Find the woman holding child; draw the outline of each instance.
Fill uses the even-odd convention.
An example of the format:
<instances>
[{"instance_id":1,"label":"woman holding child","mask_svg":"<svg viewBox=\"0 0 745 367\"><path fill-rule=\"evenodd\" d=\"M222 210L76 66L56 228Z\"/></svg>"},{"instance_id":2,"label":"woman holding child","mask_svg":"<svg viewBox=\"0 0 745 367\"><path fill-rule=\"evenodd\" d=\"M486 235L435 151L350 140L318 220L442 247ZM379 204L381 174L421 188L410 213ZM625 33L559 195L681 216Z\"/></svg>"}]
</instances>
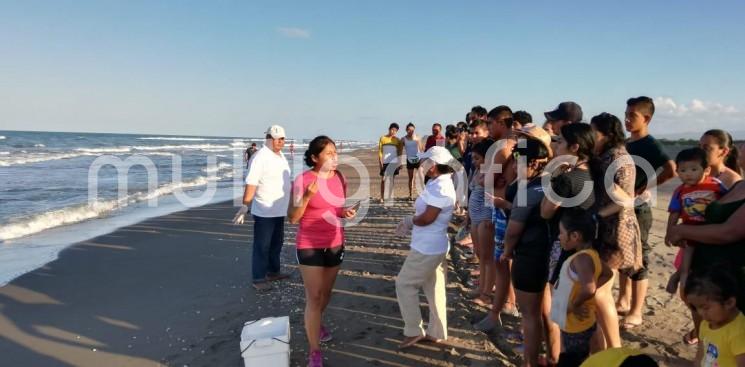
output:
<instances>
[{"instance_id":1,"label":"woman holding child","mask_svg":"<svg viewBox=\"0 0 745 367\"><path fill-rule=\"evenodd\" d=\"M344 231L342 219L351 219L357 214L354 208L344 207L346 196L346 182L342 174L337 169L338 161L335 142L326 136L318 136L311 141L305 154L305 163L311 168L297 177L293 183L290 203L288 211L288 220L294 224L299 223L296 242L297 258L305 289L306 299L304 318L310 353L308 367L322 367L323 361L319 343L331 341L331 334L322 323L322 315L329 303L334 283L344 256Z\"/></svg>"},{"instance_id":2,"label":"woman holding child","mask_svg":"<svg viewBox=\"0 0 745 367\"><path fill-rule=\"evenodd\" d=\"M684 261L682 265L691 267L681 275L681 283L685 283L685 278L704 272L716 267L726 269L737 278L738 284L736 292L738 307L745 311L745 226L741 225L745 222L745 185L738 174L728 166L738 167L736 147L734 153L727 148L728 144L729 134L720 130L709 130L701 137L701 146L706 153L706 158L713 159L707 162L711 175L730 182L729 190L720 199L709 202L703 213L702 221L678 224L670 219L665 243L690 245L688 264ZM694 329L683 338L687 343L694 344L698 342L699 327L701 319L697 312L693 312ZM729 165L722 167L723 163L728 161ZM726 188L728 182L722 181Z\"/></svg>"}]
</instances>

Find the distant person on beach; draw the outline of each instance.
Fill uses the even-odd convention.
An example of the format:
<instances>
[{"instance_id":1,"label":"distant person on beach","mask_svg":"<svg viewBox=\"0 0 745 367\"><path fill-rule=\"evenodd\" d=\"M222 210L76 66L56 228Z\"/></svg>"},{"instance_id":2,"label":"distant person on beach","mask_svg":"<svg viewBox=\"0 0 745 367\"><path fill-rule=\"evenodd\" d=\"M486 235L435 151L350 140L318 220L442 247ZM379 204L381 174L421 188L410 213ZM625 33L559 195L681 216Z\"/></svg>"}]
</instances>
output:
<instances>
[{"instance_id":1,"label":"distant person on beach","mask_svg":"<svg viewBox=\"0 0 745 367\"><path fill-rule=\"evenodd\" d=\"M244 153L244 163L247 169L250 160L254 153L258 150L257 147L256 143L252 143L250 147L248 147Z\"/></svg>"},{"instance_id":2,"label":"distant person on beach","mask_svg":"<svg viewBox=\"0 0 745 367\"><path fill-rule=\"evenodd\" d=\"M294 157L295 149L294 141L290 143L289 151L292 157L293 155Z\"/></svg>"},{"instance_id":3,"label":"distant person on beach","mask_svg":"<svg viewBox=\"0 0 745 367\"><path fill-rule=\"evenodd\" d=\"M559 103L556 109L544 113L546 120L551 126L551 131L554 135L560 133L562 127L568 124L581 122L583 117L583 112L580 105L571 101Z\"/></svg>"},{"instance_id":4,"label":"distant person on beach","mask_svg":"<svg viewBox=\"0 0 745 367\"><path fill-rule=\"evenodd\" d=\"M344 207L346 196L346 181L343 175L337 170L338 158L334 141L325 136L318 136L310 142L304 156L306 165L311 168L296 178L292 186L292 192L288 215L289 223L298 224L296 244L296 254L305 289L306 301L304 320L310 349L308 366L321 367L323 361L320 344L328 342L332 339L330 332L322 323L323 313L329 303L334 283L344 256L344 236L343 219L352 219L356 214L356 207Z\"/></svg>"},{"instance_id":5,"label":"distant person on beach","mask_svg":"<svg viewBox=\"0 0 745 367\"><path fill-rule=\"evenodd\" d=\"M640 230L642 246L643 266L640 270L631 274L621 274L617 307L619 314L626 314L621 328L630 329L642 324L648 285L648 277L650 264L649 259L651 248L649 241L649 234L653 223L652 210L650 204L651 195L647 189L648 186L659 186L675 176L675 163L669 157L660 143L649 134L649 125L652 120L655 110L654 101L648 97L642 96L628 99L625 114L625 127L631 136L626 142L626 149L630 155L635 156L634 160L641 159L650 165L655 171L657 177L648 177L642 168L637 162L635 181L636 206L635 211Z\"/></svg>"},{"instance_id":6,"label":"distant person on beach","mask_svg":"<svg viewBox=\"0 0 745 367\"><path fill-rule=\"evenodd\" d=\"M737 281L726 269L714 268L708 271L693 274L687 283L685 289L686 298L690 304L697 312L701 318L698 348L695 362L697 366L745 367L745 315L738 309L737 288Z\"/></svg>"},{"instance_id":7,"label":"distant person on beach","mask_svg":"<svg viewBox=\"0 0 745 367\"><path fill-rule=\"evenodd\" d=\"M404 339L399 347L407 348L425 339L436 342L447 339L447 320L446 279L447 267L446 260L449 247L448 226L452 216L456 200L456 194L452 177L454 160L451 154L443 147L434 146L420 155L422 167L431 179L417 199L414 206L414 215L405 217L398 226L396 234L402 237L411 232L411 248L396 279L396 294L404 325ZM426 331L422 327L422 317L420 307L420 288L425 293L429 307L429 316L428 327Z\"/></svg>"},{"instance_id":8,"label":"distant person on beach","mask_svg":"<svg viewBox=\"0 0 745 367\"><path fill-rule=\"evenodd\" d=\"M522 111L517 111L513 113L513 129L519 129L528 124L533 123L532 117L528 112L524 111L520 110Z\"/></svg>"},{"instance_id":9,"label":"distant person on beach","mask_svg":"<svg viewBox=\"0 0 745 367\"><path fill-rule=\"evenodd\" d=\"M447 125L446 130L446 142L445 147L451 154L454 158L460 162L462 162L462 156L463 152L460 148L464 148L459 140L460 135L455 125Z\"/></svg>"},{"instance_id":10,"label":"distant person on beach","mask_svg":"<svg viewBox=\"0 0 745 367\"><path fill-rule=\"evenodd\" d=\"M470 123L468 133L468 143L466 151L464 154L463 165L467 175L469 178L475 168L473 165L471 156L473 147L480 142L488 137L489 133L486 120L475 120Z\"/></svg>"},{"instance_id":11,"label":"distant person on beach","mask_svg":"<svg viewBox=\"0 0 745 367\"><path fill-rule=\"evenodd\" d=\"M394 196L395 178L399 173L401 164L400 159L403 149L403 143L396 135L399 129L399 125L394 122L389 125L388 133L379 139L378 149L378 153L381 181L380 197L382 201ZM391 194L386 196L386 189L390 190Z\"/></svg>"},{"instance_id":12,"label":"distant person on beach","mask_svg":"<svg viewBox=\"0 0 745 367\"><path fill-rule=\"evenodd\" d=\"M739 149L734 143L732 137L728 132L718 129L713 129L705 132L700 139L699 145L707 154L707 160L711 170L710 175L718 179L723 183L725 187L730 188L733 184L742 179L739 159L740 153Z\"/></svg>"},{"instance_id":13,"label":"distant person on beach","mask_svg":"<svg viewBox=\"0 0 745 367\"><path fill-rule=\"evenodd\" d=\"M413 199L414 187L414 180L418 171L420 166L419 155L423 150L423 145L419 136L415 134L415 125L411 122L406 125L406 134L403 138L404 150L406 154L406 165L408 176L409 199Z\"/></svg>"},{"instance_id":14,"label":"distant person on beach","mask_svg":"<svg viewBox=\"0 0 745 367\"><path fill-rule=\"evenodd\" d=\"M438 123L432 124L432 135L428 136L425 143L425 151L434 146L440 146L444 147L446 143L446 138L442 134L442 125Z\"/></svg>"},{"instance_id":15,"label":"distant person on beach","mask_svg":"<svg viewBox=\"0 0 745 367\"><path fill-rule=\"evenodd\" d=\"M256 290L265 291L272 288L270 282L287 278L288 275L280 272L280 257L284 239L284 224L289 202L290 183L290 170L289 165L282 151L285 141L285 129L278 125L273 125L265 132L266 140L264 146L255 153L250 161L243 200L243 206L236 215L233 223L242 224L249 207L254 220L252 265L253 285Z\"/></svg>"},{"instance_id":16,"label":"distant person on beach","mask_svg":"<svg viewBox=\"0 0 745 367\"><path fill-rule=\"evenodd\" d=\"M465 122L471 122L477 120L486 120L488 111L487 110L487 109L479 105L472 107L470 112L468 115L470 121L468 120Z\"/></svg>"}]
</instances>

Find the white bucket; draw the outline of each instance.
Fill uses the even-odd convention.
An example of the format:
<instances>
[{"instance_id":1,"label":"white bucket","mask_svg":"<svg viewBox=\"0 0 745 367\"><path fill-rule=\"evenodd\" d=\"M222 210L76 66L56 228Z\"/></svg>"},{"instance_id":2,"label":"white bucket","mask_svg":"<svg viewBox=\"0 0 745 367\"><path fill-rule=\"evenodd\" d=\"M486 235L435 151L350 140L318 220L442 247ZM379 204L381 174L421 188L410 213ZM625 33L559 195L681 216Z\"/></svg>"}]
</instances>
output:
<instances>
[{"instance_id":1,"label":"white bucket","mask_svg":"<svg viewBox=\"0 0 745 367\"><path fill-rule=\"evenodd\" d=\"M242 357L246 367L284 367L289 366L290 356L290 325L288 316L273 318L266 318L259 320L245 322L241 335L240 348Z\"/></svg>"}]
</instances>

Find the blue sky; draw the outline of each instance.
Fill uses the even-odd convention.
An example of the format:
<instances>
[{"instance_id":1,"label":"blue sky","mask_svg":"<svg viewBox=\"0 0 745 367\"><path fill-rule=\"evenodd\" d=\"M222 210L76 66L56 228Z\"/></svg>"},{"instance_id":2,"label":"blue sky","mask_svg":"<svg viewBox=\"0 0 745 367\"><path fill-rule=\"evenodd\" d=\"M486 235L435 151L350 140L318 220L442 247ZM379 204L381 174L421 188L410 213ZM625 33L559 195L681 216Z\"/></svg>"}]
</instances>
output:
<instances>
[{"instance_id":1,"label":"blue sky","mask_svg":"<svg viewBox=\"0 0 745 367\"><path fill-rule=\"evenodd\" d=\"M718 127L745 132L742 122L745 115L745 30L743 2L637 1L425 2L403 1L378 2L186 1L0 1L0 129L245 136L258 136L270 122L285 125L291 137L309 137L323 133L333 137L375 140L392 121L416 123L424 133L433 122L458 122L475 103L490 108L502 104L529 111L536 118L563 100L575 100L583 106L587 118L604 111L622 115L628 96L647 95L658 99L658 113L651 129L657 135Z\"/></svg>"}]
</instances>

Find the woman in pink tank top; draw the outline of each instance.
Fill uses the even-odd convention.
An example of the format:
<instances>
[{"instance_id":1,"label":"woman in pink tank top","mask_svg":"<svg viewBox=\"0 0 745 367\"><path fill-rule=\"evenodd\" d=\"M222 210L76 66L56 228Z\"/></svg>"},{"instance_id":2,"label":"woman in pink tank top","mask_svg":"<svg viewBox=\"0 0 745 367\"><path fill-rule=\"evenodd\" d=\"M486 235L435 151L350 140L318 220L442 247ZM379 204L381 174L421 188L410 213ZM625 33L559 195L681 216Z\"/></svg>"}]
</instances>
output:
<instances>
[{"instance_id":1,"label":"woman in pink tank top","mask_svg":"<svg viewBox=\"0 0 745 367\"><path fill-rule=\"evenodd\" d=\"M311 141L304 156L305 162L311 168L298 176L293 183L291 200L288 212L289 221L294 224L298 224L296 243L296 253L306 292L306 304L304 318L310 353L308 366L322 366L322 357L319 343L331 341L331 334L322 324L322 315L329 302L332 289L344 255L344 236L343 219L352 219L356 213L356 209L344 207L346 199L346 181L337 169L338 159L334 141L325 136L318 136Z\"/></svg>"}]
</instances>

